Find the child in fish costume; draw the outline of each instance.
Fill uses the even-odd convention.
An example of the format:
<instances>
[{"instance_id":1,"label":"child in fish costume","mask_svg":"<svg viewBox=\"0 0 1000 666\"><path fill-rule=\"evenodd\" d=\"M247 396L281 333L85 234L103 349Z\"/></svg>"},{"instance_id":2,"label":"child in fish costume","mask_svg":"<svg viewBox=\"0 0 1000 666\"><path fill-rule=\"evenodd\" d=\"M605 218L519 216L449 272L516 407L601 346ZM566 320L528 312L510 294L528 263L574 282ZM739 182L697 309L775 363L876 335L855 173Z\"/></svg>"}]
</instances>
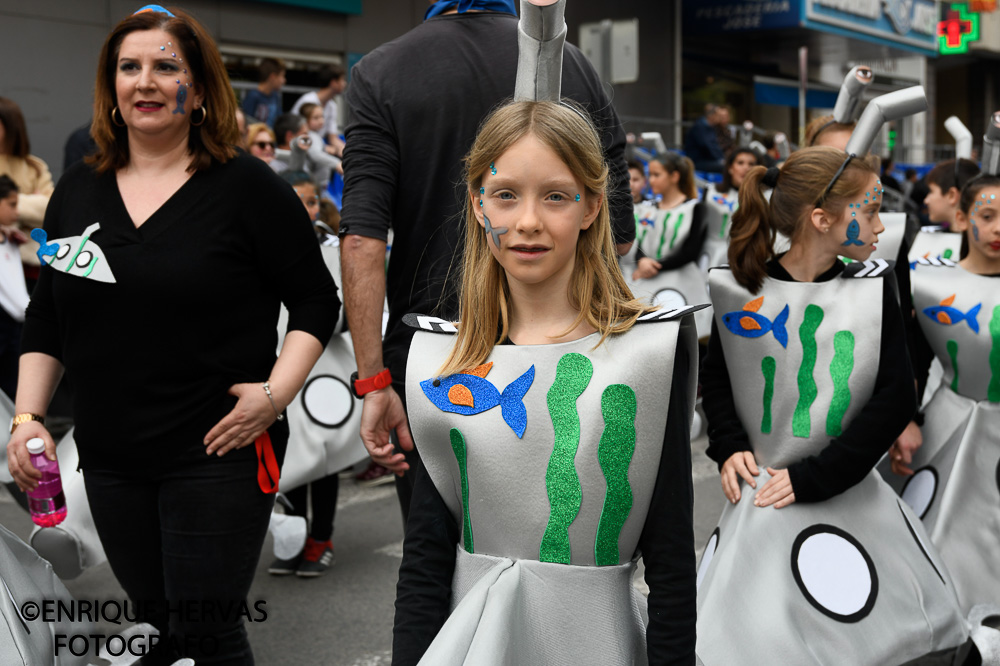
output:
<instances>
[{"instance_id":1,"label":"child in fish costume","mask_svg":"<svg viewBox=\"0 0 1000 666\"><path fill-rule=\"evenodd\" d=\"M890 451L892 468L898 475L887 475L887 480L898 489L924 525L952 575L962 607L967 611L977 604L1000 604L1000 355L1000 176L982 175L970 181L963 190L956 226L965 233L966 256L958 263L921 264L913 271L912 280L916 330L913 357L917 377L925 377L932 357L937 357L944 370L944 379L925 408L922 427L913 421Z\"/></svg>"},{"instance_id":2,"label":"child in fish costume","mask_svg":"<svg viewBox=\"0 0 1000 666\"><path fill-rule=\"evenodd\" d=\"M702 200L705 207L706 231L705 243L699 261L701 269L706 272L711 267L725 265L728 261L728 252L730 233L730 225L733 214L738 207L738 192L749 169L758 164L757 154L748 148L740 148L733 151L726 160L722 183L710 184L705 190Z\"/></svg>"},{"instance_id":3,"label":"child in fish costume","mask_svg":"<svg viewBox=\"0 0 1000 666\"><path fill-rule=\"evenodd\" d=\"M896 665L937 652L959 665L970 654L980 657L971 641L947 571L915 515L872 469L916 409L912 376L905 350L903 324L895 297L891 264L866 261L882 228L878 213L881 196L875 157L849 157L834 148L818 147L795 152L781 169L753 168L740 192L740 209L734 217L728 267L709 271L715 322L701 378L710 445L707 454L719 463L727 504L707 545L698 570L698 655L707 666L781 664ZM795 239L787 253L774 258L770 243L773 229ZM773 187L770 203L762 196L765 187ZM856 260L845 267L838 254Z\"/></svg>"},{"instance_id":4,"label":"child in fish costume","mask_svg":"<svg viewBox=\"0 0 1000 666\"><path fill-rule=\"evenodd\" d=\"M607 175L596 132L578 112L558 103L527 101L504 106L486 121L466 161L468 194L460 323L411 314L404 320L418 328L409 351L406 392L410 427L424 466L417 471L397 589L393 664L606 664L694 663L695 580L689 428L692 416L697 356L691 307L658 311L633 298L617 267L605 197ZM650 592L647 604L631 583L640 551ZM574 155L570 166L559 155Z\"/></svg>"}]
</instances>

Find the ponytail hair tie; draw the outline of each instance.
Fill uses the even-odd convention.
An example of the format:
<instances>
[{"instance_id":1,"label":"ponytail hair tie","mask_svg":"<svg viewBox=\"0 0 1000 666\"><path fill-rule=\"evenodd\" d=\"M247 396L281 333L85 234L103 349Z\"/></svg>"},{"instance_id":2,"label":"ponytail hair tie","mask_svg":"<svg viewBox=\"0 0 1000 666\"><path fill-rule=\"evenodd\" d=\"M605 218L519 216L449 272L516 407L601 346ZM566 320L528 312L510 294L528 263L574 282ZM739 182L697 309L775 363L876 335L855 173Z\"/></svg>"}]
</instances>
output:
<instances>
[{"instance_id":1,"label":"ponytail hair tie","mask_svg":"<svg viewBox=\"0 0 1000 666\"><path fill-rule=\"evenodd\" d=\"M773 166L767 169L762 181L766 185L771 188L776 187L777 181L780 174L780 168Z\"/></svg>"}]
</instances>

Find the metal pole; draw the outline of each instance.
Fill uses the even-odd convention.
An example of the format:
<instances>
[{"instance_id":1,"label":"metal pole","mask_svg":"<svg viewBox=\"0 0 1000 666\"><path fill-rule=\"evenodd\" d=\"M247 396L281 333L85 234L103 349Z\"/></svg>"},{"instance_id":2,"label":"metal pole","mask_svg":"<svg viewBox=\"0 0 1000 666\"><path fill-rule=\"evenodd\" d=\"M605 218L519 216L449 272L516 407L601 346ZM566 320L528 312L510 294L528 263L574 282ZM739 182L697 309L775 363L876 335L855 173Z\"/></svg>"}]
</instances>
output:
<instances>
[{"instance_id":1,"label":"metal pole","mask_svg":"<svg viewBox=\"0 0 1000 666\"><path fill-rule=\"evenodd\" d=\"M808 80L808 47L803 46L799 48L799 88L798 111L799 139L799 146L803 145L805 140L806 116L806 99Z\"/></svg>"}]
</instances>

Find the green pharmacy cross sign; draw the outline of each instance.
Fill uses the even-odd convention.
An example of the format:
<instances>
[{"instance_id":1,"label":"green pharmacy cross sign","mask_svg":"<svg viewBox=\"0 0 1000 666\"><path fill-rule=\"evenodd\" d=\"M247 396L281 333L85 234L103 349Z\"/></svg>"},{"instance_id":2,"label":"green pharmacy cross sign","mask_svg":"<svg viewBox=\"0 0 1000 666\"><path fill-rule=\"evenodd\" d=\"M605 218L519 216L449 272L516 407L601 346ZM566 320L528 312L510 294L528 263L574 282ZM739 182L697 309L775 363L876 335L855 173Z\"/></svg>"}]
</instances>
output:
<instances>
[{"instance_id":1,"label":"green pharmacy cross sign","mask_svg":"<svg viewBox=\"0 0 1000 666\"><path fill-rule=\"evenodd\" d=\"M978 13L968 12L966 3L952 3L945 11L945 17L938 25L939 53L944 54L959 54L968 52L970 43L980 40L980 17Z\"/></svg>"}]
</instances>

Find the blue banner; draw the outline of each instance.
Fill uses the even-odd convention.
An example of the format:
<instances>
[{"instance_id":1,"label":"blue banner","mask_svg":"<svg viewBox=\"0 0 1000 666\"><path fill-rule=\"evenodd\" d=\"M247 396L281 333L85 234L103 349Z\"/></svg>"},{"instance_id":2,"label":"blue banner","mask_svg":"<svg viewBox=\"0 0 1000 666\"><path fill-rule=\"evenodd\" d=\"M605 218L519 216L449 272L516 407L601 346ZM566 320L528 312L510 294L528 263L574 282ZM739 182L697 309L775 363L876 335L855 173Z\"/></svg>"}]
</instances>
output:
<instances>
[{"instance_id":1,"label":"blue banner","mask_svg":"<svg viewBox=\"0 0 1000 666\"><path fill-rule=\"evenodd\" d=\"M906 47L931 55L937 52L936 30L938 19L938 10L933 0L805 0L805 26L829 32L857 36L874 42Z\"/></svg>"},{"instance_id":2,"label":"blue banner","mask_svg":"<svg viewBox=\"0 0 1000 666\"><path fill-rule=\"evenodd\" d=\"M684 32L692 34L715 34L732 32L788 28L800 25L800 12L802 0L684 0L683 9Z\"/></svg>"}]
</instances>

